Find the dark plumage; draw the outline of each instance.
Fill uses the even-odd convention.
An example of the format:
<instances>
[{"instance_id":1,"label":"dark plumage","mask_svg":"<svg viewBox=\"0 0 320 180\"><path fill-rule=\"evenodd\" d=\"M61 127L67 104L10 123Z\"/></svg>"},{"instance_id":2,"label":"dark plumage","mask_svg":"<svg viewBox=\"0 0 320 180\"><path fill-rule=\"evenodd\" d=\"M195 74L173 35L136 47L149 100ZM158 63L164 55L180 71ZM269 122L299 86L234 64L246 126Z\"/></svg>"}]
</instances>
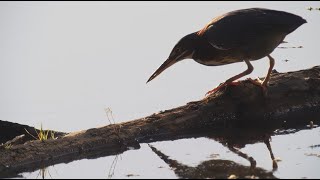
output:
<instances>
[{"instance_id":1,"label":"dark plumage","mask_svg":"<svg viewBox=\"0 0 320 180\"><path fill-rule=\"evenodd\" d=\"M270 55L273 51L284 39L287 35L306 22L306 20L296 15L287 12L258 8L252 8L248 9L245 9L233 11L222 15L215 18L211 21L201 30L185 36L175 45L167 60L163 63L149 79L147 82L152 80L168 67L184 59L190 58L201 64L209 66L216 66L245 61L248 67L247 70L227 80L222 86L229 84L238 79L252 72L253 68L250 62L268 56L270 60L270 67L267 75L265 79L260 85L266 87L270 77L270 74L274 64L274 60ZM212 92L218 89L214 89Z\"/></svg>"}]
</instances>

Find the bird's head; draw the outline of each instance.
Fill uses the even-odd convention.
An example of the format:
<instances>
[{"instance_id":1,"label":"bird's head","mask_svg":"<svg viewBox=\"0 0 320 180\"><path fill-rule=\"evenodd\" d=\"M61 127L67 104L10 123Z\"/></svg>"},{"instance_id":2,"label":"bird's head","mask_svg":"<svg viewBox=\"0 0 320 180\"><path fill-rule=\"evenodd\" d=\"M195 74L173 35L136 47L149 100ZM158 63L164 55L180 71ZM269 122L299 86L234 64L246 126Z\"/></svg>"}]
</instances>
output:
<instances>
[{"instance_id":1,"label":"bird's head","mask_svg":"<svg viewBox=\"0 0 320 180\"><path fill-rule=\"evenodd\" d=\"M148 80L147 83L156 77L162 72L169 67L178 62L185 59L192 59L193 55L194 54L197 42L197 39L200 37L195 33L193 33L185 36L181 39L178 42L174 47L171 52L167 60L154 72Z\"/></svg>"}]
</instances>

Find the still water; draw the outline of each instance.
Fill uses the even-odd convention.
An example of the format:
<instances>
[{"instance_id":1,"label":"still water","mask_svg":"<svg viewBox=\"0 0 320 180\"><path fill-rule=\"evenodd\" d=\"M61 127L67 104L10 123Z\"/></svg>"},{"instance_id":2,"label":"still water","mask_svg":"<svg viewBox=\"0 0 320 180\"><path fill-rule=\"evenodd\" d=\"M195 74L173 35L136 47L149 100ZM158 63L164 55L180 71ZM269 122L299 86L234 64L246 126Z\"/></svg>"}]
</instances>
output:
<instances>
[{"instance_id":1,"label":"still water","mask_svg":"<svg viewBox=\"0 0 320 180\"><path fill-rule=\"evenodd\" d=\"M171 67L150 83L145 83L149 77L166 59L171 49L182 36L198 30L214 17L232 10L253 7L261 7L287 11L302 16L308 21L285 39L288 43L280 45L287 47L303 46L303 48L276 49L272 54L276 61L275 70L282 72L304 69L319 65L318 53L319 49L320 10L308 11L308 7L320 7L320 2L134 2L0 2L0 119L38 127L42 124L46 128L68 132L103 126L109 123L105 113L105 108L111 108L116 122L127 121L146 116L159 111L179 106L203 98L206 92L232 76L246 69L245 63L239 63L217 67L207 67L190 60L183 61ZM47 177L64 178L136 178L146 178L150 177L163 178L176 178L174 171L153 153L147 144L143 144L141 149L124 152L118 158L113 172L108 176L115 156L106 157L93 160L82 160L47 168ZM301 131L295 134L277 136L273 137L272 145L275 155L282 160L273 176L285 178L319 177L320 173L315 168L320 166L319 156L305 156L310 153L319 154L319 147L313 149L309 147L319 143L319 129ZM179 140L171 142L151 143L164 153L183 164L194 166L211 158L226 159L248 166L247 161L230 152L218 142L204 138ZM264 144L247 145L243 150L255 158L258 166L271 171L271 162ZM253 63L255 71L249 76L253 78L265 76L269 61L265 58ZM36 178L39 172L22 174L24 178Z\"/></svg>"},{"instance_id":2,"label":"still water","mask_svg":"<svg viewBox=\"0 0 320 180\"><path fill-rule=\"evenodd\" d=\"M66 164L60 164L48 167L44 170L40 170L30 173L26 173L20 174L25 178L42 178L42 174L46 178L140 178L180 178L175 173L175 168L172 168L162 160L151 150L147 144L142 144L140 149L136 150L127 151L122 154L115 156L110 156L92 160L84 160L76 161ZM276 158L279 159L278 168L273 174L276 178L319 178L320 154L320 127L312 130L303 130L291 135L281 135L272 137L271 145ZM213 159L220 160L230 160L236 163L249 167L250 163L245 159L238 156L219 143L207 138L200 138L196 139L186 139L167 142L160 142L151 144L166 155L182 164L191 167L195 167L202 163ZM240 150L255 159L257 163L257 168L262 168L268 171L272 172L272 162L267 149L263 143L248 145L244 148Z\"/></svg>"}]
</instances>

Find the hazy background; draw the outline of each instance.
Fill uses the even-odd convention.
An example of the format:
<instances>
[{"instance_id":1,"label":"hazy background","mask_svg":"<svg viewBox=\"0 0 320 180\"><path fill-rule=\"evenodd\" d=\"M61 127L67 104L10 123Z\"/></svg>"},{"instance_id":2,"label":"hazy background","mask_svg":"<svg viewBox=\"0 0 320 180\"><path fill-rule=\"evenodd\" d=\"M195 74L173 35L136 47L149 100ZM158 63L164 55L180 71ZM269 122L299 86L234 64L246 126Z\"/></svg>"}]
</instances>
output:
<instances>
[{"instance_id":1,"label":"hazy background","mask_svg":"<svg viewBox=\"0 0 320 180\"><path fill-rule=\"evenodd\" d=\"M159 111L182 105L190 101L198 100L204 97L205 93L230 77L245 70L245 63L238 63L225 66L211 67L203 66L191 60L183 61L173 66L151 82L146 85L146 80L164 61L177 41L186 34L199 30L214 17L226 12L237 9L253 7L262 7L287 11L304 17L308 21L285 39L290 43L280 46L304 46L300 49L276 49L272 54L276 60L275 69L281 72L303 69L319 65L320 11L307 11L308 7L320 7L320 2L0 2L0 119L39 127L41 123L46 128L64 131L71 131L107 125L108 121L104 109L110 107L113 112L116 122L126 121L146 116ZM253 63L255 70L249 77L265 76L270 62L265 58Z\"/></svg>"}]
</instances>

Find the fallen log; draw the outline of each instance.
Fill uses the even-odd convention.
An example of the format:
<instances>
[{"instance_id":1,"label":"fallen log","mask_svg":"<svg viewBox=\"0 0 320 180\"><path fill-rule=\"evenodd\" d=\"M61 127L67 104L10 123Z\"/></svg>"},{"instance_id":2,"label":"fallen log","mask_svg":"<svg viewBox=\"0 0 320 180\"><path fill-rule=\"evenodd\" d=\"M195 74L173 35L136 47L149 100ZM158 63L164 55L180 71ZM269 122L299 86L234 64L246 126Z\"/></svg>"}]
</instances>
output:
<instances>
[{"instance_id":1,"label":"fallen log","mask_svg":"<svg viewBox=\"0 0 320 180\"><path fill-rule=\"evenodd\" d=\"M320 109L320 65L310 69L284 73L273 72L271 78L267 94L262 93L261 88L247 81L243 81L239 86L226 86L219 91L201 100L188 103L183 106L153 114L149 116L135 120L106 126L99 128L94 128L78 132L70 133L58 139L51 139L44 141L35 140L0 149L0 177L13 177L22 172L36 170L40 168L59 163L66 163L85 158L93 158L121 153L127 150L139 148L141 143L145 143L178 139L192 137L197 137L206 136L209 132L211 138L219 137L220 139L227 135L223 133L235 129L247 129L244 131L250 131L250 129L267 129L273 132L277 129L301 128L311 123L316 125L319 121ZM234 144L237 145L237 140L232 139ZM215 137L214 132L219 132ZM227 138L231 138L229 133Z\"/></svg>"},{"instance_id":2,"label":"fallen log","mask_svg":"<svg viewBox=\"0 0 320 180\"><path fill-rule=\"evenodd\" d=\"M40 130L34 127L19 124L6 121L0 120L0 149L6 146L7 145L13 145L22 144L28 141L33 140L38 136L38 132L40 132ZM52 131L57 138L67 134L67 133L55 131Z\"/></svg>"}]
</instances>

